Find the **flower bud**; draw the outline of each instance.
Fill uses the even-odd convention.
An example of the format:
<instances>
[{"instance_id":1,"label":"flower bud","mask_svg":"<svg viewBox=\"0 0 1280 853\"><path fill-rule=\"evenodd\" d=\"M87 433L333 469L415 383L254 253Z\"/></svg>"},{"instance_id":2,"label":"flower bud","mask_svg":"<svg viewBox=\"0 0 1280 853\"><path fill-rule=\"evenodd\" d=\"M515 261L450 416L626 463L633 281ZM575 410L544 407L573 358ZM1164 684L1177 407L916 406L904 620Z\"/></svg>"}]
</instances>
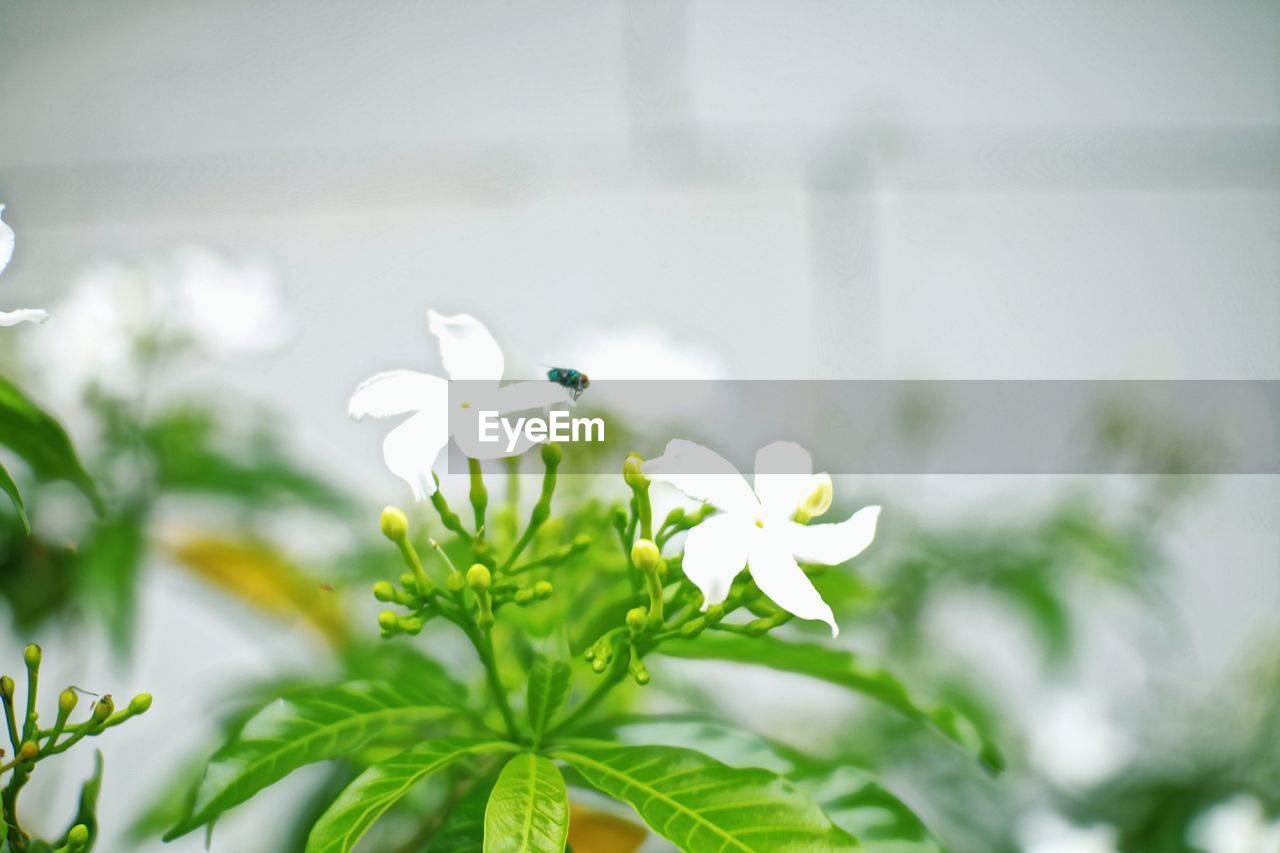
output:
<instances>
[{"instance_id":1,"label":"flower bud","mask_svg":"<svg viewBox=\"0 0 1280 853\"><path fill-rule=\"evenodd\" d=\"M571 552L579 552L584 551L590 547L591 541L591 537L586 534L578 534L573 539L570 545Z\"/></svg>"},{"instance_id":2,"label":"flower bud","mask_svg":"<svg viewBox=\"0 0 1280 853\"><path fill-rule=\"evenodd\" d=\"M626 625L633 636L637 636L643 633L647 626L648 622L647 610L642 607L636 607L628 611L626 615Z\"/></svg>"},{"instance_id":3,"label":"flower bud","mask_svg":"<svg viewBox=\"0 0 1280 853\"><path fill-rule=\"evenodd\" d=\"M803 499L797 511L797 518L803 521L823 515L831 506L833 498L833 485L829 474L823 473L815 477L816 485L813 491Z\"/></svg>"},{"instance_id":4,"label":"flower bud","mask_svg":"<svg viewBox=\"0 0 1280 853\"><path fill-rule=\"evenodd\" d=\"M382 511L380 518L381 531L386 538L397 543L404 540L408 534L408 519L405 513L397 507L389 506Z\"/></svg>"},{"instance_id":5,"label":"flower bud","mask_svg":"<svg viewBox=\"0 0 1280 853\"><path fill-rule=\"evenodd\" d=\"M650 675L646 668L640 660L631 660L628 665L629 672L634 680L637 684L643 686L648 684L650 680Z\"/></svg>"},{"instance_id":6,"label":"flower bud","mask_svg":"<svg viewBox=\"0 0 1280 853\"><path fill-rule=\"evenodd\" d=\"M550 581L541 580L534 583L533 592L536 598L540 600L544 600L550 597L553 592L553 586Z\"/></svg>"},{"instance_id":7,"label":"flower bud","mask_svg":"<svg viewBox=\"0 0 1280 853\"><path fill-rule=\"evenodd\" d=\"M131 699L128 708L129 713L134 716L143 714L150 709L153 701L152 694L144 693L135 696Z\"/></svg>"},{"instance_id":8,"label":"flower bud","mask_svg":"<svg viewBox=\"0 0 1280 853\"><path fill-rule=\"evenodd\" d=\"M529 589L519 589L514 596L514 602L518 605L522 606L531 603L535 598L535 594L533 590Z\"/></svg>"},{"instance_id":9,"label":"flower bud","mask_svg":"<svg viewBox=\"0 0 1280 853\"><path fill-rule=\"evenodd\" d=\"M775 626L774 621L767 617L753 620L747 623L745 628L749 636L761 636L765 634Z\"/></svg>"},{"instance_id":10,"label":"flower bud","mask_svg":"<svg viewBox=\"0 0 1280 853\"><path fill-rule=\"evenodd\" d=\"M88 827L84 824L76 824L67 834L67 847L73 850L83 848L88 844L90 835Z\"/></svg>"},{"instance_id":11,"label":"flower bud","mask_svg":"<svg viewBox=\"0 0 1280 853\"><path fill-rule=\"evenodd\" d=\"M698 617L693 619L681 626L680 632L683 637L690 638L694 637L701 633L706 627L706 620L702 617Z\"/></svg>"},{"instance_id":12,"label":"flower bud","mask_svg":"<svg viewBox=\"0 0 1280 853\"><path fill-rule=\"evenodd\" d=\"M399 628L399 618L396 613L390 610L382 610L378 617L378 622L379 626L384 632L391 633L396 633Z\"/></svg>"},{"instance_id":13,"label":"flower bud","mask_svg":"<svg viewBox=\"0 0 1280 853\"><path fill-rule=\"evenodd\" d=\"M16 761L20 763L30 761L36 758L39 752L39 749L36 743L32 741L27 741L22 744L17 753L16 757Z\"/></svg>"},{"instance_id":14,"label":"flower bud","mask_svg":"<svg viewBox=\"0 0 1280 853\"><path fill-rule=\"evenodd\" d=\"M401 631L407 634L416 636L422 631L424 624L421 618L415 616L411 617L403 617L398 620L398 626Z\"/></svg>"},{"instance_id":15,"label":"flower bud","mask_svg":"<svg viewBox=\"0 0 1280 853\"><path fill-rule=\"evenodd\" d=\"M684 508L677 506L669 512L663 522L662 526L666 527L678 525L684 520L686 513Z\"/></svg>"},{"instance_id":16,"label":"flower bud","mask_svg":"<svg viewBox=\"0 0 1280 853\"><path fill-rule=\"evenodd\" d=\"M468 570L466 576L466 583L474 592L478 593L487 592L490 586L492 578L490 570L484 565L480 563L475 563Z\"/></svg>"},{"instance_id":17,"label":"flower bud","mask_svg":"<svg viewBox=\"0 0 1280 853\"><path fill-rule=\"evenodd\" d=\"M714 624L722 620L725 614L725 607L721 604L709 606L703 614L709 624Z\"/></svg>"},{"instance_id":18,"label":"flower bud","mask_svg":"<svg viewBox=\"0 0 1280 853\"><path fill-rule=\"evenodd\" d=\"M73 688L66 688L59 696L59 711L61 716L65 718L73 711L78 702L78 694Z\"/></svg>"},{"instance_id":19,"label":"flower bud","mask_svg":"<svg viewBox=\"0 0 1280 853\"><path fill-rule=\"evenodd\" d=\"M114 711L114 702L110 694L106 694L93 705L91 721L94 723L99 723L105 721Z\"/></svg>"},{"instance_id":20,"label":"flower bud","mask_svg":"<svg viewBox=\"0 0 1280 853\"><path fill-rule=\"evenodd\" d=\"M395 590L392 584L387 581L379 581L373 585L373 592L375 599L381 602L389 602L394 600L395 596Z\"/></svg>"},{"instance_id":21,"label":"flower bud","mask_svg":"<svg viewBox=\"0 0 1280 853\"><path fill-rule=\"evenodd\" d=\"M12 700L16 687L14 680L8 675L0 676L0 696L7 700Z\"/></svg>"},{"instance_id":22,"label":"flower bud","mask_svg":"<svg viewBox=\"0 0 1280 853\"><path fill-rule=\"evenodd\" d=\"M661 561L661 555L656 543L646 539L637 539L631 550L631 558L633 563L641 572L650 573L656 571Z\"/></svg>"},{"instance_id":23,"label":"flower bud","mask_svg":"<svg viewBox=\"0 0 1280 853\"><path fill-rule=\"evenodd\" d=\"M466 585L466 580L461 573L455 571L450 574L446 581L447 588L452 592L457 593L462 591Z\"/></svg>"},{"instance_id":24,"label":"flower bud","mask_svg":"<svg viewBox=\"0 0 1280 853\"><path fill-rule=\"evenodd\" d=\"M628 454L624 461L623 472L624 480L628 486L635 490L647 489L649 482L648 478L643 474L642 465L645 460L637 453L633 452Z\"/></svg>"},{"instance_id":25,"label":"flower bud","mask_svg":"<svg viewBox=\"0 0 1280 853\"><path fill-rule=\"evenodd\" d=\"M608 664L608 661L598 657L592 660L591 667L594 673L599 674L604 672Z\"/></svg>"},{"instance_id":26,"label":"flower bud","mask_svg":"<svg viewBox=\"0 0 1280 853\"><path fill-rule=\"evenodd\" d=\"M402 587L410 594L418 594L418 588L415 575L411 572L405 572L400 575L399 580Z\"/></svg>"},{"instance_id":27,"label":"flower bud","mask_svg":"<svg viewBox=\"0 0 1280 853\"><path fill-rule=\"evenodd\" d=\"M563 458L563 451L559 444L554 442L548 441L542 445L540 454L545 467L553 468L559 465Z\"/></svg>"},{"instance_id":28,"label":"flower bud","mask_svg":"<svg viewBox=\"0 0 1280 853\"><path fill-rule=\"evenodd\" d=\"M40 647L33 643L27 645L24 651L24 661L27 667L32 669L36 668L40 665L42 658L42 652Z\"/></svg>"}]
</instances>

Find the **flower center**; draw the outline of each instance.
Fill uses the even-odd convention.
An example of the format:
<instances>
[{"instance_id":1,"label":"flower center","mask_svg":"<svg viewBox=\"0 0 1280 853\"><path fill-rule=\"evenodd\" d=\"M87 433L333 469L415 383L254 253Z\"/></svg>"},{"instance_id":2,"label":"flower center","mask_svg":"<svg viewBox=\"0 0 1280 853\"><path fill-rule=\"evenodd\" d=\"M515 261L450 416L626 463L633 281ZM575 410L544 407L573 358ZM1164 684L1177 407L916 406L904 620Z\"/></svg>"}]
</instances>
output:
<instances>
[{"instance_id":1,"label":"flower center","mask_svg":"<svg viewBox=\"0 0 1280 853\"><path fill-rule=\"evenodd\" d=\"M764 529L764 520L761 518L756 518L754 523L757 528Z\"/></svg>"},{"instance_id":2,"label":"flower center","mask_svg":"<svg viewBox=\"0 0 1280 853\"><path fill-rule=\"evenodd\" d=\"M470 402L463 402L460 404L460 408L466 410L464 409L469 409L471 406Z\"/></svg>"}]
</instances>

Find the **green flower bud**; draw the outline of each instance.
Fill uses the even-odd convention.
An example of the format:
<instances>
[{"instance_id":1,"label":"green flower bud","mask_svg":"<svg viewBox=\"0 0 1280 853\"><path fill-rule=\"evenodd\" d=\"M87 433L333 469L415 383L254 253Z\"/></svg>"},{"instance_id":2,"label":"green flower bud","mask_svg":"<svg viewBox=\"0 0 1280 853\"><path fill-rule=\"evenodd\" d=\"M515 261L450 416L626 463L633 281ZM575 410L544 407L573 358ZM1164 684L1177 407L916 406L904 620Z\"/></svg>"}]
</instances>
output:
<instances>
[{"instance_id":1,"label":"green flower bud","mask_svg":"<svg viewBox=\"0 0 1280 853\"><path fill-rule=\"evenodd\" d=\"M584 551L590 547L591 541L591 537L586 534L579 534L573 538L570 547L573 552L579 552Z\"/></svg>"},{"instance_id":2,"label":"green flower bud","mask_svg":"<svg viewBox=\"0 0 1280 853\"><path fill-rule=\"evenodd\" d=\"M77 824L67 833L67 846L76 849L85 847L88 843L90 834L87 826L83 824Z\"/></svg>"},{"instance_id":3,"label":"green flower bud","mask_svg":"<svg viewBox=\"0 0 1280 853\"><path fill-rule=\"evenodd\" d=\"M649 481L642 471L643 458L638 454L633 452L628 454L624 461L623 474L625 483L634 490L647 489Z\"/></svg>"},{"instance_id":4,"label":"green flower bud","mask_svg":"<svg viewBox=\"0 0 1280 853\"><path fill-rule=\"evenodd\" d=\"M477 593L487 592L490 586L492 578L490 570L484 565L480 563L475 563L468 570L466 576L466 581L468 586Z\"/></svg>"},{"instance_id":5,"label":"green flower bud","mask_svg":"<svg viewBox=\"0 0 1280 853\"><path fill-rule=\"evenodd\" d=\"M663 527L675 526L684 520L686 513L684 508L678 506L670 511L663 522Z\"/></svg>"},{"instance_id":6,"label":"green flower bud","mask_svg":"<svg viewBox=\"0 0 1280 853\"><path fill-rule=\"evenodd\" d=\"M15 693L16 686L14 680L8 675L0 676L0 694L4 699L11 700Z\"/></svg>"},{"instance_id":7,"label":"green flower bud","mask_svg":"<svg viewBox=\"0 0 1280 853\"><path fill-rule=\"evenodd\" d=\"M647 610L642 607L636 607L628 611L626 615L626 625L633 636L637 636L643 633L648 624L648 617Z\"/></svg>"},{"instance_id":8,"label":"green flower bud","mask_svg":"<svg viewBox=\"0 0 1280 853\"><path fill-rule=\"evenodd\" d=\"M149 710L153 702L152 694L144 693L134 696L130 701L128 710L131 715L140 715Z\"/></svg>"},{"instance_id":9,"label":"green flower bud","mask_svg":"<svg viewBox=\"0 0 1280 853\"><path fill-rule=\"evenodd\" d=\"M385 632L392 633L398 632L399 627L399 618L396 613L390 610L384 610L379 613L378 620L379 627Z\"/></svg>"},{"instance_id":10,"label":"green flower bud","mask_svg":"<svg viewBox=\"0 0 1280 853\"><path fill-rule=\"evenodd\" d=\"M32 741L27 741L22 744L17 753L16 758L17 762L26 762L35 759L39 753L39 749L36 743Z\"/></svg>"},{"instance_id":11,"label":"green flower bud","mask_svg":"<svg viewBox=\"0 0 1280 853\"><path fill-rule=\"evenodd\" d=\"M400 630L407 634L416 636L421 632L424 626L422 619L416 617L403 617L398 620L398 626Z\"/></svg>"},{"instance_id":12,"label":"green flower bud","mask_svg":"<svg viewBox=\"0 0 1280 853\"><path fill-rule=\"evenodd\" d=\"M93 705L91 721L97 723L105 721L114 711L114 702L110 694L106 694Z\"/></svg>"},{"instance_id":13,"label":"green flower bud","mask_svg":"<svg viewBox=\"0 0 1280 853\"><path fill-rule=\"evenodd\" d=\"M418 588L415 576L412 572L405 572L400 575L399 580L402 587L410 594L418 594Z\"/></svg>"},{"instance_id":14,"label":"green flower bud","mask_svg":"<svg viewBox=\"0 0 1280 853\"><path fill-rule=\"evenodd\" d=\"M542 445L540 453L543 464L551 469L559 465L563 458L563 451L558 443L548 441Z\"/></svg>"},{"instance_id":15,"label":"green flower bud","mask_svg":"<svg viewBox=\"0 0 1280 853\"><path fill-rule=\"evenodd\" d=\"M533 591L535 596L540 600L544 600L550 597L554 590L552 583L546 580L539 580L534 584Z\"/></svg>"},{"instance_id":16,"label":"green flower bud","mask_svg":"<svg viewBox=\"0 0 1280 853\"><path fill-rule=\"evenodd\" d=\"M774 627L775 623L772 619L766 617L753 620L747 623L745 627L747 632L751 636L762 636Z\"/></svg>"},{"instance_id":17,"label":"green flower bud","mask_svg":"<svg viewBox=\"0 0 1280 853\"><path fill-rule=\"evenodd\" d=\"M36 668L40 665L42 658L42 652L40 647L34 643L27 645L24 651L24 661L27 667L32 669Z\"/></svg>"},{"instance_id":18,"label":"green flower bud","mask_svg":"<svg viewBox=\"0 0 1280 853\"><path fill-rule=\"evenodd\" d=\"M632 659L628 665L629 673L637 684L643 686L648 684L650 680L650 675L646 668L641 661Z\"/></svg>"},{"instance_id":19,"label":"green flower bud","mask_svg":"<svg viewBox=\"0 0 1280 853\"><path fill-rule=\"evenodd\" d=\"M531 603L535 598L534 590L529 589L519 589L514 596L514 600L517 605L525 605Z\"/></svg>"},{"instance_id":20,"label":"green flower bud","mask_svg":"<svg viewBox=\"0 0 1280 853\"><path fill-rule=\"evenodd\" d=\"M661 561L661 555L656 543L646 539L637 539L631 550L631 559L636 568L645 573L651 573L657 570Z\"/></svg>"},{"instance_id":21,"label":"green flower bud","mask_svg":"<svg viewBox=\"0 0 1280 853\"><path fill-rule=\"evenodd\" d=\"M78 694L73 688L66 688L59 696L59 707L60 715L65 718L73 711L78 702Z\"/></svg>"},{"instance_id":22,"label":"green flower bud","mask_svg":"<svg viewBox=\"0 0 1280 853\"><path fill-rule=\"evenodd\" d=\"M706 628L706 620L702 617L698 617L693 619L681 626L680 632L683 637L689 638L694 637L701 633Z\"/></svg>"},{"instance_id":23,"label":"green flower bud","mask_svg":"<svg viewBox=\"0 0 1280 853\"><path fill-rule=\"evenodd\" d=\"M394 600L395 596L395 590L392 584L387 581L379 581L373 585L373 592L375 599L381 602L389 602Z\"/></svg>"},{"instance_id":24,"label":"green flower bud","mask_svg":"<svg viewBox=\"0 0 1280 853\"><path fill-rule=\"evenodd\" d=\"M704 615L709 624L715 624L722 620L725 614L725 610L724 606L720 604L716 604L707 608Z\"/></svg>"},{"instance_id":25,"label":"green flower bud","mask_svg":"<svg viewBox=\"0 0 1280 853\"><path fill-rule=\"evenodd\" d=\"M593 660L591 665L593 672L599 674L604 672L608 664L608 661L598 657Z\"/></svg>"},{"instance_id":26,"label":"green flower bud","mask_svg":"<svg viewBox=\"0 0 1280 853\"><path fill-rule=\"evenodd\" d=\"M382 511L380 518L380 525L383 535L393 542L399 543L407 537L409 522L405 513L397 507L389 506Z\"/></svg>"},{"instance_id":27,"label":"green flower bud","mask_svg":"<svg viewBox=\"0 0 1280 853\"><path fill-rule=\"evenodd\" d=\"M460 592L466 587L466 580L460 572L454 572L449 575L446 581L447 588L454 593Z\"/></svg>"}]
</instances>

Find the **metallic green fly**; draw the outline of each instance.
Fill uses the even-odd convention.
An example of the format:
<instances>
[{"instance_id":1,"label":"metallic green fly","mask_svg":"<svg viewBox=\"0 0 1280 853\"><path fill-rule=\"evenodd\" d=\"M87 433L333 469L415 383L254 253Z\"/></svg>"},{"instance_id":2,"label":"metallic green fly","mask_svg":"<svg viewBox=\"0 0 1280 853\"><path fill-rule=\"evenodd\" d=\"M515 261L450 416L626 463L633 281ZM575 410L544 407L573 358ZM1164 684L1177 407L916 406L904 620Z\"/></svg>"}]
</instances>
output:
<instances>
[{"instance_id":1,"label":"metallic green fly","mask_svg":"<svg viewBox=\"0 0 1280 853\"><path fill-rule=\"evenodd\" d=\"M588 376L575 369L567 368L551 367L547 373L548 380L557 383L568 390L572 399L576 402L582 394L589 386L590 382Z\"/></svg>"}]
</instances>

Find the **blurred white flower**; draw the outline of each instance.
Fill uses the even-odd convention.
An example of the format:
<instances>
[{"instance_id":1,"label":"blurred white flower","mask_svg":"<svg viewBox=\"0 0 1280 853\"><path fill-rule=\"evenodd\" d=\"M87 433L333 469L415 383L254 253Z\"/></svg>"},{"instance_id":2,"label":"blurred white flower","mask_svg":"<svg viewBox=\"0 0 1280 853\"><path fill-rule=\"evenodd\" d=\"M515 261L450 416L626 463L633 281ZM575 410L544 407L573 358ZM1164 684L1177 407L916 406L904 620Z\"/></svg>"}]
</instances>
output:
<instances>
[{"instance_id":1,"label":"blurred white flower","mask_svg":"<svg viewBox=\"0 0 1280 853\"><path fill-rule=\"evenodd\" d=\"M465 455L475 459L495 458L523 454L534 444L523 439L510 454L502 443L479 442L479 412L496 410L500 415L543 407L569 399L566 389L548 381L529 381L500 386L505 364L502 352L485 326L468 314L448 316L428 311L429 330L439 341L442 363L449 380L465 382L455 409L450 409L449 382L438 376L407 370L394 370L374 375L359 385L349 402L349 415L355 419L411 415L387 435L383 445L384 458L389 470L408 483L417 501L426 499L437 490L431 471L439 454L446 447L451 436Z\"/></svg>"},{"instance_id":2,"label":"blurred white flower","mask_svg":"<svg viewBox=\"0 0 1280 853\"><path fill-rule=\"evenodd\" d=\"M1030 755L1032 762L1050 779L1060 786L1083 788L1099 782L1124 765L1132 751L1129 741L1107 716L1104 709L1096 699L1078 692L1065 692L1052 695L1047 707L1039 717L1041 724L1033 728Z\"/></svg>"},{"instance_id":3,"label":"blurred white flower","mask_svg":"<svg viewBox=\"0 0 1280 853\"><path fill-rule=\"evenodd\" d=\"M1247 795L1239 795L1207 810L1196 818L1189 831L1188 840L1198 848L1213 853L1280 853L1280 819L1267 822L1261 804L1254 798Z\"/></svg>"},{"instance_id":4,"label":"blurred white flower","mask_svg":"<svg viewBox=\"0 0 1280 853\"><path fill-rule=\"evenodd\" d=\"M0 311L0 327L13 326L25 322L44 323L48 318L48 313L42 309L33 309L27 308L4 312ZM0 275L6 269L12 257L15 246L15 234L9 225L0 220ZM4 213L5 205L0 204L0 216Z\"/></svg>"},{"instance_id":5,"label":"blurred white flower","mask_svg":"<svg viewBox=\"0 0 1280 853\"><path fill-rule=\"evenodd\" d=\"M164 257L133 262L101 261L86 268L76 279L55 312L61 332L57 337L35 342L35 361L50 374L50 384L72 395L91 385L117 395L130 396L140 391L151 355L188 349L223 358L265 351L281 344L292 331L274 278L266 267L252 262L236 263L201 247L183 247Z\"/></svg>"},{"instance_id":6,"label":"blurred white flower","mask_svg":"<svg viewBox=\"0 0 1280 853\"><path fill-rule=\"evenodd\" d=\"M842 523L808 525L792 520L803 507L816 508L828 500L810 500L815 493L830 495L830 478L825 474L813 475L810 454L793 442L774 442L756 453L754 490L729 461L697 443L677 439L668 443L662 456L645 462L641 469L651 480L669 483L690 497L710 504L723 511L688 532L682 570L704 594L704 607L724 601L733 580L746 565L759 588L780 607L801 618L826 621L835 637L839 632L831 610L796 561L825 565L839 564L861 553L874 539L880 506L867 506Z\"/></svg>"},{"instance_id":7,"label":"blurred white flower","mask_svg":"<svg viewBox=\"0 0 1280 853\"><path fill-rule=\"evenodd\" d=\"M1019 829L1019 842L1024 853L1115 853L1117 837L1115 828L1104 824L1082 827L1071 824L1056 814L1042 812L1025 819Z\"/></svg>"}]
</instances>

